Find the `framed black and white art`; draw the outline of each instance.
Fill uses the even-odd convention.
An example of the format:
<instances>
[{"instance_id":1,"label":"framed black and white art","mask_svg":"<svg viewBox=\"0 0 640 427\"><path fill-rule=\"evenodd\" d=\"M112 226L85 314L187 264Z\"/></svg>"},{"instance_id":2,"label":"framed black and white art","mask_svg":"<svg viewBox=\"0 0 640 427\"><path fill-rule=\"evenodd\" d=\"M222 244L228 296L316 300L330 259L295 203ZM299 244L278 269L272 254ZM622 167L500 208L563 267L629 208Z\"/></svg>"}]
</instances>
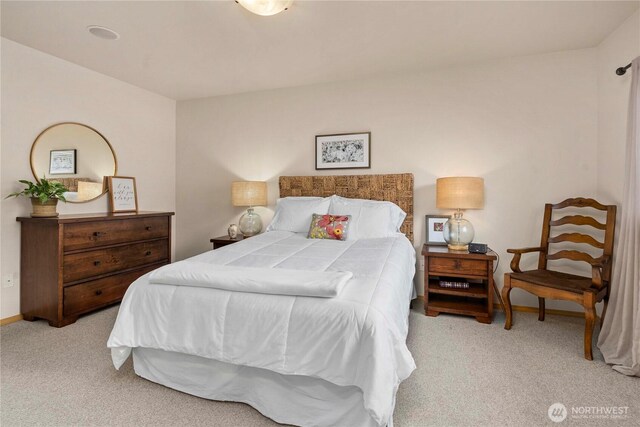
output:
<instances>
[{"instance_id":1,"label":"framed black and white art","mask_svg":"<svg viewBox=\"0 0 640 427\"><path fill-rule=\"evenodd\" d=\"M316 136L316 170L337 169L346 169L371 168L371 132L362 132L360 133L337 134L331 135L320 135Z\"/></svg>"},{"instance_id":2,"label":"framed black and white art","mask_svg":"<svg viewBox=\"0 0 640 427\"><path fill-rule=\"evenodd\" d=\"M114 176L107 177L110 206L110 211L114 213L123 212L134 212L138 211L137 195L136 186L136 182L134 177Z\"/></svg>"},{"instance_id":3,"label":"framed black and white art","mask_svg":"<svg viewBox=\"0 0 640 427\"><path fill-rule=\"evenodd\" d=\"M66 149L62 150L50 150L50 156L49 175L76 174L77 167L76 166L76 156L77 152L76 149Z\"/></svg>"}]
</instances>

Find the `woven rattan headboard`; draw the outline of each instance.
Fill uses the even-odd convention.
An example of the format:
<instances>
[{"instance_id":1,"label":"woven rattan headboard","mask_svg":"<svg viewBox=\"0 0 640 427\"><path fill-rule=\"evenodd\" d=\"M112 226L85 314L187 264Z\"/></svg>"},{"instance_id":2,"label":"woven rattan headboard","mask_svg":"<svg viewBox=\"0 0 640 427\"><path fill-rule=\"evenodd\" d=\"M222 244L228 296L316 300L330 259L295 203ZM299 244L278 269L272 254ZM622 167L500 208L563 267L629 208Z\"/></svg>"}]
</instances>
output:
<instances>
[{"instance_id":1,"label":"woven rattan headboard","mask_svg":"<svg viewBox=\"0 0 640 427\"><path fill-rule=\"evenodd\" d=\"M280 197L297 196L315 196L326 197L335 194L342 197L389 201L396 204L408 214L400 230L413 242L413 199L414 179L413 174L406 173L404 174L362 175L328 176L280 176L279 181Z\"/></svg>"}]
</instances>

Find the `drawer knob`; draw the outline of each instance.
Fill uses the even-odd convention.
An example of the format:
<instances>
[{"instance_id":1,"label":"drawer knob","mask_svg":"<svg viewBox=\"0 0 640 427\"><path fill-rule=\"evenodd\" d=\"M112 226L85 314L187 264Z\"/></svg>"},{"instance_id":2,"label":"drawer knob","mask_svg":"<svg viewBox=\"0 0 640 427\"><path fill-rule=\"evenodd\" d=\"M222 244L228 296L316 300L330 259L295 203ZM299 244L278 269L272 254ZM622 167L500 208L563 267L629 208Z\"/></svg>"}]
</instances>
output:
<instances>
[{"instance_id":1,"label":"drawer knob","mask_svg":"<svg viewBox=\"0 0 640 427\"><path fill-rule=\"evenodd\" d=\"M97 260L93 262L94 266L99 266L101 265L101 261Z\"/></svg>"},{"instance_id":2,"label":"drawer knob","mask_svg":"<svg viewBox=\"0 0 640 427\"><path fill-rule=\"evenodd\" d=\"M106 235L106 233L104 232L95 232L92 234L96 237L101 237Z\"/></svg>"},{"instance_id":3,"label":"drawer knob","mask_svg":"<svg viewBox=\"0 0 640 427\"><path fill-rule=\"evenodd\" d=\"M457 271L458 270L461 268L461 262L458 260L454 260L454 267Z\"/></svg>"},{"instance_id":4,"label":"drawer knob","mask_svg":"<svg viewBox=\"0 0 640 427\"><path fill-rule=\"evenodd\" d=\"M153 253L149 250L150 251L146 251L145 255L148 256L152 254Z\"/></svg>"},{"instance_id":5,"label":"drawer knob","mask_svg":"<svg viewBox=\"0 0 640 427\"><path fill-rule=\"evenodd\" d=\"M95 292L95 296L96 295L98 296L102 294L102 290L98 290Z\"/></svg>"},{"instance_id":6,"label":"drawer knob","mask_svg":"<svg viewBox=\"0 0 640 427\"><path fill-rule=\"evenodd\" d=\"M150 226L146 226L145 229L147 231L149 231L153 228Z\"/></svg>"}]
</instances>

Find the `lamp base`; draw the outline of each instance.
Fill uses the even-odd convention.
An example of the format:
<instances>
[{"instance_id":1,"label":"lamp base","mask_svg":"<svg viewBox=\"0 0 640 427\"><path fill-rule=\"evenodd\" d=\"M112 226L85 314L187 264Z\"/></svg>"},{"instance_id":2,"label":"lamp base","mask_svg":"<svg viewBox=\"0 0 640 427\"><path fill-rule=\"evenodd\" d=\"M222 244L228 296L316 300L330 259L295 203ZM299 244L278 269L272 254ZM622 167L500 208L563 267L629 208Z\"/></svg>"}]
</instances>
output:
<instances>
[{"instance_id":1,"label":"lamp base","mask_svg":"<svg viewBox=\"0 0 640 427\"><path fill-rule=\"evenodd\" d=\"M458 251L468 251L468 245L462 245L452 244L448 244L448 248L451 250Z\"/></svg>"},{"instance_id":2,"label":"lamp base","mask_svg":"<svg viewBox=\"0 0 640 427\"><path fill-rule=\"evenodd\" d=\"M449 219L444 225L443 232L443 237L450 250L459 251L468 251L468 244L472 242L474 237L474 229L472 225L469 221L462 217L462 213L459 209L454 215L454 217Z\"/></svg>"},{"instance_id":3,"label":"lamp base","mask_svg":"<svg viewBox=\"0 0 640 427\"><path fill-rule=\"evenodd\" d=\"M242 234L246 237L250 237L259 234L262 230L262 221L260 216L254 212L254 208L249 208L245 214L240 218L239 223L239 228Z\"/></svg>"}]
</instances>

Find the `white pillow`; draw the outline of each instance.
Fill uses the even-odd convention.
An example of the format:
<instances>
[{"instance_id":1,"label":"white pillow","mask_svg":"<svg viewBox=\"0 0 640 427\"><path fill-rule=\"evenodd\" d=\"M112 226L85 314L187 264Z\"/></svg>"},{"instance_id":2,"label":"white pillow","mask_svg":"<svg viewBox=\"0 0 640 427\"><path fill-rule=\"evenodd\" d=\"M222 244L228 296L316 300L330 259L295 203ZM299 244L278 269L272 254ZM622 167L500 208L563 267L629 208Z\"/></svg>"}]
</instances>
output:
<instances>
[{"instance_id":1,"label":"white pillow","mask_svg":"<svg viewBox=\"0 0 640 427\"><path fill-rule=\"evenodd\" d=\"M407 215L399 206L391 202L385 201L384 203L388 205L391 210L392 224L394 232L400 232L400 228L402 225Z\"/></svg>"},{"instance_id":2,"label":"white pillow","mask_svg":"<svg viewBox=\"0 0 640 427\"><path fill-rule=\"evenodd\" d=\"M350 199L335 195L331 197L331 204L328 213L338 215L352 215L348 240L367 238L377 238L393 236L398 232L402 223L406 217L406 213L395 204L387 201L378 201L359 199Z\"/></svg>"},{"instance_id":3,"label":"white pillow","mask_svg":"<svg viewBox=\"0 0 640 427\"><path fill-rule=\"evenodd\" d=\"M278 199L274 216L266 231L289 231L299 233L307 233L309 229L309 225L313 214L327 214L331 200L330 196L326 198L316 197L287 197Z\"/></svg>"}]
</instances>

